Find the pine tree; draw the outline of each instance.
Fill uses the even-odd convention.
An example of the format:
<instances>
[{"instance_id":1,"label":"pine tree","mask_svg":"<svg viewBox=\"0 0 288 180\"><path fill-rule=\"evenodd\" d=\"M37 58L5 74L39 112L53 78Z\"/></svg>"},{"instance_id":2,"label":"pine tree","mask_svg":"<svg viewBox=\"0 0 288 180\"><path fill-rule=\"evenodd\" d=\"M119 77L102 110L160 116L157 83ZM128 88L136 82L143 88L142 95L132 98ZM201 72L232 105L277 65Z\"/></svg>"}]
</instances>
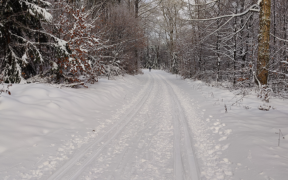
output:
<instances>
[{"instance_id":1,"label":"pine tree","mask_svg":"<svg viewBox=\"0 0 288 180\"><path fill-rule=\"evenodd\" d=\"M53 62L49 62L49 50L53 49L57 50L58 54L68 54L65 41L61 40L45 31L42 26L42 22L46 22L48 23L52 21L52 15L45 9L51 4L43 0L2 0L0 6L1 13L0 18L0 68L1 72L4 77L4 82L15 83L25 82L26 79L42 72L43 70L43 66L53 68Z\"/></svg>"}]
</instances>

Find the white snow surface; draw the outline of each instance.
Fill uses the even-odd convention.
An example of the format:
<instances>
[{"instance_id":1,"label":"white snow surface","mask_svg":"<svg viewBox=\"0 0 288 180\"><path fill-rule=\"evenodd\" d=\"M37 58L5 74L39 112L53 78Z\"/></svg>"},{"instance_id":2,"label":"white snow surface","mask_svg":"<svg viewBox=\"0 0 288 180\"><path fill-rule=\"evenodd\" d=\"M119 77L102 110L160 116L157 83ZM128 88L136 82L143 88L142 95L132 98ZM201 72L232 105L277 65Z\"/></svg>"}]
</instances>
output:
<instances>
[{"instance_id":1,"label":"white snow surface","mask_svg":"<svg viewBox=\"0 0 288 180\"><path fill-rule=\"evenodd\" d=\"M115 80L100 79L98 83L85 88L74 89L66 88L61 89L47 84L22 84L14 85L10 88L12 95L3 94L0 98L0 179L6 180L31 179L69 179L91 180L95 179L104 180L152 179L163 180L175 179L200 180L244 179L251 180L285 180L288 176L288 105L287 100L272 98L268 105L272 107L269 111L261 111L257 108L264 103L251 92L240 101L241 96L222 88L209 86L200 81L185 80L162 71L154 70L150 72L145 69L143 75L119 77ZM283 134L278 147L279 128ZM228 108L226 114L224 104Z\"/></svg>"}]
</instances>

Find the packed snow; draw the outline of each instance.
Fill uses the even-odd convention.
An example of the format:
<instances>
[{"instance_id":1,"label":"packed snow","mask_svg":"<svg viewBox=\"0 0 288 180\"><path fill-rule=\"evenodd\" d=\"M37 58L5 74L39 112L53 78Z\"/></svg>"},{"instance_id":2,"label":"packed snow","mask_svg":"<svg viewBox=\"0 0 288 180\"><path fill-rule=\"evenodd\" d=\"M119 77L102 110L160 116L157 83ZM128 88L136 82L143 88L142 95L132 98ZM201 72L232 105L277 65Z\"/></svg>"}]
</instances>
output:
<instances>
[{"instance_id":1,"label":"packed snow","mask_svg":"<svg viewBox=\"0 0 288 180\"><path fill-rule=\"evenodd\" d=\"M206 84L200 81L186 80L159 70L143 70L144 75L118 77L114 80L100 79L98 83L85 88L74 89L46 84L16 84L10 87L11 95L3 94L0 98L0 179L10 180L17 179L82 179L86 180L93 179L126 179L159 179L220 180L240 179L255 180L285 180L288 176L288 104L286 99L271 98L269 103L264 103L258 98L255 91L249 90L245 92L231 91L217 85ZM266 112L259 107L270 107Z\"/></svg>"}]
</instances>

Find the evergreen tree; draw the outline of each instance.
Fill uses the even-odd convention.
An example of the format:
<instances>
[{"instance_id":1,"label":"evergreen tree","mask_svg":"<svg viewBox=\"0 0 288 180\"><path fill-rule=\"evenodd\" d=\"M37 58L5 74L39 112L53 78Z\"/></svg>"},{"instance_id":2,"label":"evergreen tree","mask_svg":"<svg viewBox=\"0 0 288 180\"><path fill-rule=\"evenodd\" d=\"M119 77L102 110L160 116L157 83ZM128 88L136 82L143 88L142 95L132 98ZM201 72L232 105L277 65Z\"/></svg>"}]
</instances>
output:
<instances>
[{"instance_id":1,"label":"evergreen tree","mask_svg":"<svg viewBox=\"0 0 288 180\"><path fill-rule=\"evenodd\" d=\"M42 25L42 22L50 23L52 20L52 16L46 9L46 7L50 6L50 3L43 0L2 0L0 6L0 49L0 71L4 77L4 82L15 83L25 82L26 79L42 72L50 68L56 68L52 61L49 60L49 53L53 50L57 50L58 54L68 54L66 46L66 42L56 37L45 31Z\"/></svg>"}]
</instances>

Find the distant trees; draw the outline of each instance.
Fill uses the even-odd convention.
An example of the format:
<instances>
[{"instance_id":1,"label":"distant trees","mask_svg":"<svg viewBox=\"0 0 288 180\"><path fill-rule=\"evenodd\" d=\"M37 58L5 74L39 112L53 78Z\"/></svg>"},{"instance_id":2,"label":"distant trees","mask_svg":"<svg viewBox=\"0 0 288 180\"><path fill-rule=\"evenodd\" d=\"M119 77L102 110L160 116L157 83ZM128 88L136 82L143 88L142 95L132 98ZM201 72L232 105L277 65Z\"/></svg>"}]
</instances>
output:
<instances>
[{"instance_id":1,"label":"distant trees","mask_svg":"<svg viewBox=\"0 0 288 180\"><path fill-rule=\"evenodd\" d=\"M161 2L158 8L162 14L157 14L157 22L162 25L156 29L152 29L152 31L159 33L162 38L160 46L162 50L166 49L166 53L170 56L165 59L161 59L166 69L173 73L177 73L186 78L195 78L210 82L214 81L219 83L223 83L231 88L244 88L253 86L258 84L262 88L269 88L283 97L288 88L287 80L288 74L287 67L288 63L287 50L288 50L287 43L287 22L288 2L279 0L237 0L233 1L223 0L190 0L188 1L169 1ZM152 61L150 57L154 56L154 52L150 50L147 54L147 58L143 58L143 66ZM159 55L164 57L165 52L162 51ZM149 46L158 46L158 42ZM155 35L150 38L159 39ZM150 43L156 42L150 39ZM173 56L173 52L178 56ZM174 69L170 69L173 65Z\"/></svg>"},{"instance_id":2,"label":"distant trees","mask_svg":"<svg viewBox=\"0 0 288 180\"><path fill-rule=\"evenodd\" d=\"M127 4L123 3L118 5L110 7L110 14L108 19L106 20L107 26L106 28L110 31L106 34L105 38L110 40L107 42L111 47L111 51L107 52L103 58L104 62L106 59L107 64L111 64L116 63L120 65L122 70L124 70L130 74L134 74L138 72L140 67L139 64L139 54L140 50L144 47L145 42L144 31L141 22L138 17L135 17L135 12L129 10ZM110 59L107 63L107 57L112 57L112 62Z\"/></svg>"}]
</instances>

